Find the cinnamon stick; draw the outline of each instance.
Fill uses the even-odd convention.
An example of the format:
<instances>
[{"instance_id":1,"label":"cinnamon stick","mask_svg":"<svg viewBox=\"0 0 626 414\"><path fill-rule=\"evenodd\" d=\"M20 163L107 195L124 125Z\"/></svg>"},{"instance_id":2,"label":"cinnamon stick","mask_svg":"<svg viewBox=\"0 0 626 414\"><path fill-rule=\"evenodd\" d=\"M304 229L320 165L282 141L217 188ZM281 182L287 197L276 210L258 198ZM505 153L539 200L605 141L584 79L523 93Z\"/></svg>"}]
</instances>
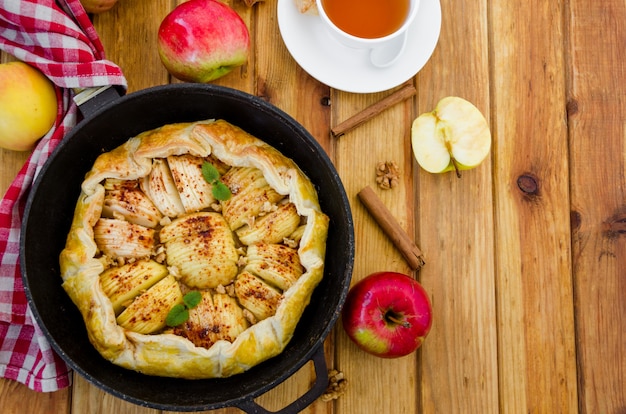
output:
<instances>
[{"instance_id":1,"label":"cinnamon stick","mask_svg":"<svg viewBox=\"0 0 626 414\"><path fill-rule=\"evenodd\" d=\"M412 270L416 270L422 267L425 263L423 255L421 251L399 224L387 208L378 197L371 187L367 186L357 194L360 200L382 229L402 254Z\"/></svg>"},{"instance_id":2,"label":"cinnamon stick","mask_svg":"<svg viewBox=\"0 0 626 414\"><path fill-rule=\"evenodd\" d=\"M385 110L406 99L416 94L416 89L412 84L408 84L394 92L385 98L372 105L330 129L333 136L338 137L357 127Z\"/></svg>"}]
</instances>

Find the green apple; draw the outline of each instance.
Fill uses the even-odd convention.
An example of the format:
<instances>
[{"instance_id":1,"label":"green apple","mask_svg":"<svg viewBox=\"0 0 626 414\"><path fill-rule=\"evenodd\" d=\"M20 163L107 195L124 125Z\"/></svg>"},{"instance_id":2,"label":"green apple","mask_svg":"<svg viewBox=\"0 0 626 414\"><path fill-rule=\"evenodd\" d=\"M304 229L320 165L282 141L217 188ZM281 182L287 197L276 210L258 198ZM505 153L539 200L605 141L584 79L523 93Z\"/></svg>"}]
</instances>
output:
<instances>
[{"instance_id":1,"label":"green apple","mask_svg":"<svg viewBox=\"0 0 626 414\"><path fill-rule=\"evenodd\" d=\"M25 63L17 61L0 64L0 147L16 151L24 151L32 149L37 141L49 131L56 121L57 113L57 97L53 83L42 73L37 69Z\"/></svg>"},{"instance_id":2,"label":"green apple","mask_svg":"<svg viewBox=\"0 0 626 414\"><path fill-rule=\"evenodd\" d=\"M412 148L418 164L425 170L432 173L439 173L454 171L460 176L460 171L470 169L479 165L488 156L491 146L491 135L487 121L478 108L463 98L451 96L440 100L433 111L421 115L414 120L411 131Z\"/></svg>"}]
</instances>

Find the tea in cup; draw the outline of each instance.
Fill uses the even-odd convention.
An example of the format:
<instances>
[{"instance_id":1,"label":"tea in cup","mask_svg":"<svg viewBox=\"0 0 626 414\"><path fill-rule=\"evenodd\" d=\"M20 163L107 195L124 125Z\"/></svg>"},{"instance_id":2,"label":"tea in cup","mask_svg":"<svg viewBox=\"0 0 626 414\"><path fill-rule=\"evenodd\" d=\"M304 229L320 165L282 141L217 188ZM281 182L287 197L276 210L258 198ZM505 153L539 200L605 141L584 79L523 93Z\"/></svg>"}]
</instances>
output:
<instances>
[{"instance_id":1,"label":"tea in cup","mask_svg":"<svg viewBox=\"0 0 626 414\"><path fill-rule=\"evenodd\" d=\"M370 60L373 65L380 67L385 67L393 64L401 55L406 45L408 29L415 19L419 6L420 0L316 0L319 14L330 34L341 43L349 47L370 50Z\"/></svg>"}]
</instances>

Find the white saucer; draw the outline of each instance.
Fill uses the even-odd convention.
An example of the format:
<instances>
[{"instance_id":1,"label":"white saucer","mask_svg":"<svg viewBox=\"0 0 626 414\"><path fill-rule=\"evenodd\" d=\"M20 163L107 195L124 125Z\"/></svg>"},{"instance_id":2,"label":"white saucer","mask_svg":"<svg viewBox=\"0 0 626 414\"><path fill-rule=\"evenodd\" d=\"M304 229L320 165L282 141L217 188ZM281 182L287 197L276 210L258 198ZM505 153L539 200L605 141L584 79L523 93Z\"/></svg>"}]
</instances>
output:
<instances>
[{"instance_id":1,"label":"white saucer","mask_svg":"<svg viewBox=\"0 0 626 414\"><path fill-rule=\"evenodd\" d=\"M300 13L295 6L295 0L278 0L277 15L280 32L287 49L299 65L308 73L319 81L333 88L348 92L361 93L370 93L384 91L399 85L411 78L425 65L435 49L439 36L441 25L441 10L439 0L421 0L417 17L409 29L407 47L396 63L388 67L381 68L373 66L369 60L369 51L350 48L343 45L331 37L318 16Z\"/></svg>"}]
</instances>

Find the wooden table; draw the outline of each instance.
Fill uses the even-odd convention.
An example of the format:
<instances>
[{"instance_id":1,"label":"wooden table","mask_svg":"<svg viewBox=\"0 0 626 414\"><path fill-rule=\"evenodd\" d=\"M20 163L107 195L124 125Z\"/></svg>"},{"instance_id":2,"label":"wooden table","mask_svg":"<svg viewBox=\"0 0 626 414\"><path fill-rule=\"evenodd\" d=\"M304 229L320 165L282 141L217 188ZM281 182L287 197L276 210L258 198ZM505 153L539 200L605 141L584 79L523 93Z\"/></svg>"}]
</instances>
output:
<instances>
[{"instance_id":1,"label":"wooden table","mask_svg":"<svg viewBox=\"0 0 626 414\"><path fill-rule=\"evenodd\" d=\"M623 0L479 0L473 1L441 0L443 19L439 44L427 65L412 80L419 93L338 139L331 137L330 128L393 92L354 94L331 89L305 73L288 53L280 37L276 17L276 0L266 0L249 8L238 0L231 3L249 25L254 45L248 64L216 82L260 96L293 116L315 136L331 156L343 180L353 208L357 244L353 282L379 269L410 273L410 269L355 196L365 185L375 186L375 166L378 161L395 161L403 172L398 188L376 192L425 253L426 264L417 275L432 297L435 321L427 341L415 355L395 360L380 360L358 350L338 328L326 343L328 363L344 372L349 384L345 394L333 402L316 402L305 412L316 413L624 413L626 409L626 219L625 147L626 91L626 5ZM409 137L411 121L419 114L432 109L440 97L459 95L475 103L489 119L494 140L490 158L478 168L461 174L432 175L419 169L412 156ZM109 58L124 68L130 92L171 82L155 51L156 31L161 20L174 5L175 0L120 0L112 11L93 17ZM4 413L154 413L106 394L75 375L72 389L40 395L6 379L0 382L0 404ZM276 410L303 393L314 376L308 364L287 382L258 399L267 409ZM28 154L1 151L1 189L5 190Z\"/></svg>"}]
</instances>

